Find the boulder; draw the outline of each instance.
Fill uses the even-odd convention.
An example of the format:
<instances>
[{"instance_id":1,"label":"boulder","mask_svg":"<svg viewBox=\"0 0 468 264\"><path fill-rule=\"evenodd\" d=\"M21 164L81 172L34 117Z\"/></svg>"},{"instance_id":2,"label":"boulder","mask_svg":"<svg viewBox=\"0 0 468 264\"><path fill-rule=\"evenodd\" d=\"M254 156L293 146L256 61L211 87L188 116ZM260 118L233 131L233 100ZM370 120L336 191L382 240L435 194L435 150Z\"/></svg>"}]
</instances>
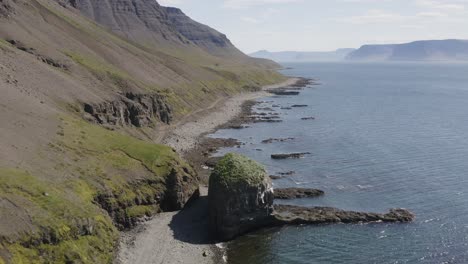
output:
<instances>
[{"instance_id":1,"label":"boulder","mask_svg":"<svg viewBox=\"0 0 468 264\"><path fill-rule=\"evenodd\" d=\"M210 226L214 235L221 241L227 241L247 232L270 225L272 220L273 204L274 195L271 181L263 166L248 158L238 154L229 153L219 161L210 177L209 184L209 208Z\"/></svg>"}]
</instances>

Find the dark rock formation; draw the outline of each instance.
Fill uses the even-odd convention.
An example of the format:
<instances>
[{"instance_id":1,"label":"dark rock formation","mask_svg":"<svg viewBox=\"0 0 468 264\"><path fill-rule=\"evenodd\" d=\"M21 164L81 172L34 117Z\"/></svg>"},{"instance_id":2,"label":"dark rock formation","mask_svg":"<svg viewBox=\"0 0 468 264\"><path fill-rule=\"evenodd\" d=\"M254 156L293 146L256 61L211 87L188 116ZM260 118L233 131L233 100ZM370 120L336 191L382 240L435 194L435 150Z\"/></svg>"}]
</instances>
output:
<instances>
[{"instance_id":1,"label":"dark rock formation","mask_svg":"<svg viewBox=\"0 0 468 264\"><path fill-rule=\"evenodd\" d=\"M268 144L276 142L283 142L295 140L295 138L291 137L287 138L272 138L266 139L261 142L263 144Z\"/></svg>"},{"instance_id":2,"label":"dark rock formation","mask_svg":"<svg viewBox=\"0 0 468 264\"><path fill-rule=\"evenodd\" d=\"M268 176L271 178L269 179L276 180L284 178L284 176L272 175Z\"/></svg>"},{"instance_id":3,"label":"dark rock formation","mask_svg":"<svg viewBox=\"0 0 468 264\"><path fill-rule=\"evenodd\" d=\"M310 152L306 152L302 153L298 153L280 154L272 154L271 157L273 159L283 159L296 158L301 158L306 155L311 154Z\"/></svg>"},{"instance_id":4,"label":"dark rock formation","mask_svg":"<svg viewBox=\"0 0 468 264\"><path fill-rule=\"evenodd\" d=\"M284 121L282 120L275 119L265 118L258 118L260 119L256 119L252 122L257 123L280 123Z\"/></svg>"},{"instance_id":5,"label":"dark rock formation","mask_svg":"<svg viewBox=\"0 0 468 264\"><path fill-rule=\"evenodd\" d=\"M293 175L297 172L293 171L289 171L285 172L279 172L278 174L282 176L288 176Z\"/></svg>"},{"instance_id":6,"label":"dark rock formation","mask_svg":"<svg viewBox=\"0 0 468 264\"><path fill-rule=\"evenodd\" d=\"M177 170L173 168L170 174L166 179L166 189L164 193L164 198L161 204L161 208L165 211L171 211L178 210L182 209L189 200L198 198L200 195L197 179L191 175L192 174L186 167L182 170Z\"/></svg>"},{"instance_id":7,"label":"dark rock formation","mask_svg":"<svg viewBox=\"0 0 468 264\"><path fill-rule=\"evenodd\" d=\"M158 121L168 124L172 121L172 109L166 101L165 97L159 94L138 94L128 93L117 100L95 104L84 104L84 111L88 114L84 117L90 121L105 125L122 125L120 126L132 125L138 127L143 127L151 125Z\"/></svg>"},{"instance_id":8,"label":"dark rock formation","mask_svg":"<svg viewBox=\"0 0 468 264\"><path fill-rule=\"evenodd\" d=\"M314 79L302 78L301 78L294 84L290 86L295 87L307 87L305 86L316 84Z\"/></svg>"},{"instance_id":9,"label":"dark rock formation","mask_svg":"<svg viewBox=\"0 0 468 264\"><path fill-rule=\"evenodd\" d=\"M232 124L234 125L228 125L227 124L226 129L234 129L238 130L248 128L250 127L246 125Z\"/></svg>"},{"instance_id":10,"label":"dark rock formation","mask_svg":"<svg viewBox=\"0 0 468 264\"><path fill-rule=\"evenodd\" d=\"M273 212L273 191L272 184L264 168L254 161L237 154L228 154L218 163L210 177L209 192L209 209L210 221L212 229L217 238L223 241L232 239L237 236L255 229L270 225L272 210Z\"/></svg>"},{"instance_id":11,"label":"dark rock formation","mask_svg":"<svg viewBox=\"0 0 468 264\"><path fill-rule=\"evenodd\" d=\"M273 180L281 179L287 177L285 176L290 176L296 173L295 171L289 171L287 172L280 172L276 174L278 175L270 175L270 178Z\"/></svg>"},{"instance_id":12,"label":"dark rock formation","mask_svg":"<svg viewBox=\"0 0 468 264\"><path fill-rule=\"evenodd\" d=\"M324 195L324 191L316 189L304 188L284 188L282 189L274 189L274 198L277 199L281 199L285 200L290 199L307 198L316 197Z\"/></svg>"},{"instance_id":13,"label":"dark rock formation","mask_svg":"<svg viewBox=\"0 0 468 264\"><path fill-rule=\"evenodd\" d=\"M274 205L275 211L273 215L275 224L278 225L289 225L314 224L337 223L352 223L375 222L410 222L414 220L415 216L409 211L405 209L392 209L386 214L346 211L334 208L326 207L314 207L310 208L290 205Z\"/></svg>"},{"instance_id":14,"label":"dark rock formation","mask_svg":"<svg viewBox=\"0 0 468 264\"><path fill-rule=\"evenodd\" d=\"M291 91L279 89L271 89L273 90L268 90L268 92L273 94L276 95L298 95L301 93L297 91Z\"/></svg>"}]
</instances>

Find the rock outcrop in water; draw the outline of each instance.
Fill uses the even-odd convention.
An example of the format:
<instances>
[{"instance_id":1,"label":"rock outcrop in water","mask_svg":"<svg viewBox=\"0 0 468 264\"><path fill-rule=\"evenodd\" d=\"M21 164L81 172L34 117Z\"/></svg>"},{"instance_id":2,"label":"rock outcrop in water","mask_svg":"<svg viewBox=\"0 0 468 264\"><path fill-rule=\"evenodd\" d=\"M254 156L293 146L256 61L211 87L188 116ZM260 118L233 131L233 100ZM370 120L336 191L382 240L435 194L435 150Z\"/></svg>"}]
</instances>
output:
<instances>
[{"instance_id":1,"label":"rock outcrop in water","mask_svg":"<svg viewBox=\"0 0 468 264\"><path fill-rule=\"evenodd\" d=\"M377 222L410 222L414 220L415 216L409 211L405 209L392 209L386 214L346 211L335 208L327 207L312 207L312 208L288 205L274 205L275 211L273 216L275 220L275 225L288 225L311 224L340 223L354 223Z\"/></svg>"},{"instance_id":2,"label":"rock outcrop in water","mask_svg":"<svg viewBox=\"0 0 468 264\"><path fill-rule=\"evenodd\" d=\"M128 93L117 100L95 104L84 104L84 110L87 115L85 116L89 121L104 125L119 125L121 126L132 125L136 127L146 127L158 121L168 124L172 121L172 109L166 101L165 97L159 94L138 94Z\"/></svg>"},{"instance_id":3,"label":"rock outcrop in water","mask_svg":"<svg viewBox=\"0 0 468 264\"><path fill-rule=\"evenodd\" d=\"M273 159L296 159L304 157L306 155L312 154L309 152L304 152L302 153L297 153L279 154L272 154L271 157Z\"/></svg>"},{"instance_id":4,"label":"rock outcrop in water","mask_svg":"<svg viewBox=\"0 0 468 264\"><path fill-rule=\"evenodd\" d=\"M286 200L290 199L307 198L316 197L324 195L324 191L316 189L304 188L286 188L282 189L275 189L274 191L274 195L275 199L279 199Z\"/></svg>"},{"instance_id":5,"label":"rock outcrop in water","mask_svg":"<svg viewBox=\"0 0 468 264\"><path fill-rule=\"evenodd\" d=\"M256 162L238 154L229 154L219 161L210 177L209 196L209 213L211 228L217 238L223 241L232 239L247 232L266 227L286 225L311 224L340 223L391 222L412 222L416 216L406 209L392 209L387 213L383 214L340 210L332 207L304 207L288 205L273 205L273 199L289 199L322 196L324 192L320 190L291 188L287 189L279 189L273 193L271 181L266 173L264 168Z\"/></svg>"},{"instance_id":6,"label":"rock outcrop in water","mask_svg":"<svg viewBox=\"0 0 468 264\"><path fill-rule=\"evenodd\" d=\"M249 231L263 227L268 226L272 220L271 216L273 211L273 191L272 184L264 168L256 162L238 154L230 154L226 155L217 165L210 177L209 192L209 205L210 223L213 231L217 238L223 241L229 240L234 238Z\"/></svg>"}]
</instances>

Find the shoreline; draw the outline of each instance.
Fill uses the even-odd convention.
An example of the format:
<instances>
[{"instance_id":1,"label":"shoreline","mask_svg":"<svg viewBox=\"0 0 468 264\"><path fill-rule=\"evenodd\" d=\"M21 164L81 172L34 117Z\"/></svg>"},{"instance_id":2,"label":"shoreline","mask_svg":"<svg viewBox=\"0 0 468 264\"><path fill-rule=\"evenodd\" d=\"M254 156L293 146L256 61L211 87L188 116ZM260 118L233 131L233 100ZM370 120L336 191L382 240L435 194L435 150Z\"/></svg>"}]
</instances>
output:
<instances>
[{"instance_id":1,"label":"shoreline","mask_svg":"<svg viewBox=\"0 0 468 264\"><path fill-rule=\"evenodd\" d=\"M302 78L292 77L281 83L271 85L263 86L261 90L256 92L242 93L226 99L217 102L209 108L203 110L202 112L208 112L208 114L199 118L194 117L196 120L176 125L176 128L168 135L162 139L161 143L170 146L176 150L179 154L183 155L198 146L198 142L202 137L215 131L220 127L228 123L242 113L242 106L245 102L272 95L266 91L272 89L277 89L293 85L303 80Z\"/></svg>"},{"instance_id":2,"label":"shoreline","mask_svg":"<svg viewBox=\"0 0 468 264\"><path fill-rule=\"evenodd\" d=\"M205 136L230 124L239 122L252 105L247 102L263 97L274 96L266 90L285 88L291 86L304 84L304 78L292 77L281 83L265 86L258 92L243 93L226 99L217 101L211 106L201 111L208 114L189 122L182 121L167 135L160 142L173 148L193 165L199 174L201 182L200 190L201 196L198 200L190 204L183 211L162 213L156 215L150 220L141 224L133 230L121 233L121 237L114 264L149 263L164 263L168 264L183 263L190 263L211 264L224 262L224 248L210 237L207 215L207 181L211 170L201 167L209 157L210 153L221 147L236 143L219 140L214 142Z\"/></svg>"}]
</instances>

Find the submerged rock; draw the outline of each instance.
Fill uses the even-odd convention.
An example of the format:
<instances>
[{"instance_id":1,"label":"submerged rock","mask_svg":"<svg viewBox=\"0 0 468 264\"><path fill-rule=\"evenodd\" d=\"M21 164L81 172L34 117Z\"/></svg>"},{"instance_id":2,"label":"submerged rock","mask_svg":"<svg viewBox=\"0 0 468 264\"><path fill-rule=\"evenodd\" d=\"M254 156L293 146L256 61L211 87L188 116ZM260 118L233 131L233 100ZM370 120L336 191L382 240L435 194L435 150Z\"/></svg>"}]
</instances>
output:
<instances>
[{"instance_id":1,"label":"submerged rock","mask_svg":"<svg viewBox=\"0 0 468 264\"><path fill-rule=\"evenodd\" d=\"M277 199L284 199L282 200L292 199L305 198L316 197L324 195L324 191L316 189L304 188L285 188L283 189L274 189L274 198Z\"/></svg>"},{"instance_id":2,"label":"submerged rock","mask_svg":"<svg viewBox=\"0 0 468 264\"><path fill-rule=\"evenodd\" d=\"M249 231L270 225L273 218L271 217L273 210L273 190L271 181L263 166L252 160L238 154L227 154L227 155L219 161L210 177L209 186L209 210L210 224L215 236L222 241L230 240Z\"/></svg>"}]
</instances>

